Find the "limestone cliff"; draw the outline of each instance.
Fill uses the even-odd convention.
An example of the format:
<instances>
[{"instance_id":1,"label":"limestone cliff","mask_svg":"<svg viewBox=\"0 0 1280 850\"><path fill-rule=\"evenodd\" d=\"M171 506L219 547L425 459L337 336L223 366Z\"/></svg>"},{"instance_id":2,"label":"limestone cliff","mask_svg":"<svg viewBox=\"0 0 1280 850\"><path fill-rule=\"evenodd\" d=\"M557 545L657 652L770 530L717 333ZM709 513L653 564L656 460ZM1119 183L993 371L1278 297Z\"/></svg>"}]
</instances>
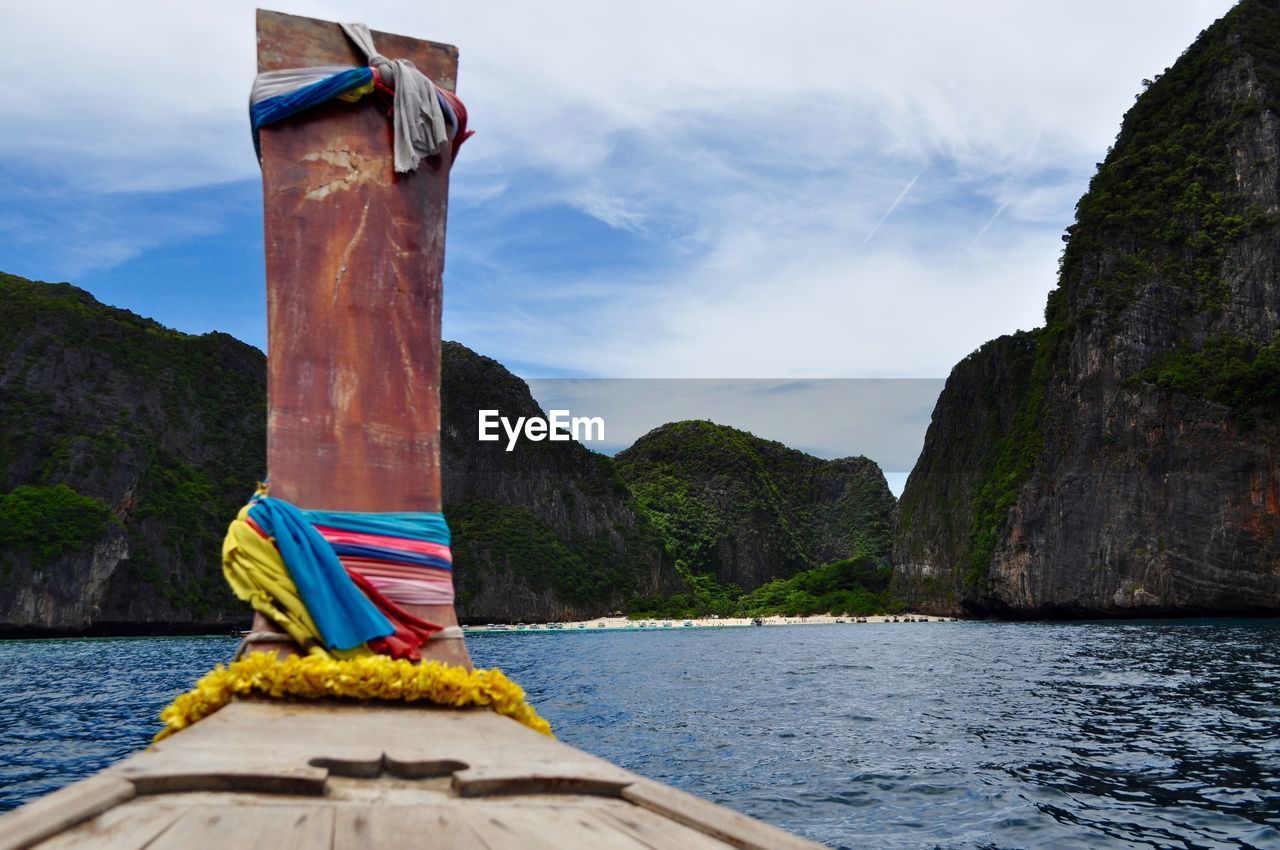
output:
<instances>
[{"instance_id":1,"label":"limestone cliff","mask_svg":"<svg viewBox=\"0 0 1280 850\"><path fill-rule=\"evenodd\" d=\"M120 633L224 630L248 625L248 609L226 590L218 559L225 527L263 473L265 461L265 359L261 352L220 333L193 337L98 302L78 288L0 275L0 633ZM631 596L670 592L680 586L658 536L637 508L610 460L574 443L522 443L508 454L502 444L476 442L476 409L491 406L510 416L539 413L525 385L495 361L446 342L442 378L442 468L447 516L454 528L461 616L471 621L567 618L605 613Z\"/></svg>"},{"instance_id":2,"label":"limestone cliff","mask_svg":"<svg viewBox=\"0 0 1280 850\"><path fill-rule=\"evenodd\" d=\"M1162 75L1146 84L1068 227L1058 287L1049 297L1043 329L991 342L956 366L937 405L921 457L904 490L895 547L895 591L916 604L944 613L1074 617L1280 611L1280 114L1280 2L1245 0L1209 29Z\"/></svg>"},{"instance_id":3,"label":"limestone cliff","mask_svg":"<svg viewBox=\"0 0 1280 850\"><path fill-rule=\"evenodd\" d=\"M126 311L106 307L75 287L0 275L0 631L175 631L217 627L245 620L242 607L226 588L217 559L223 530L263 470L265 449L265 362L262 353L224 334L184 335Z\"/></svg>"},{"instance_id":4,"label":"limestone cliff","mask_svg":"<svg viewBox=\"0 0 1280 850\"><path fill-rule=\"evenodd\" d=\"M0 634L220 630L247 626L249 610L227 592L218 562L225 527L264 470L265 360L262 353L221 333L192 337L99 302L71 285L34 282L0 275ZM452 526L460 616L470 622L564 619L601 615L638 597L661 597L686 590L674 560L682 557L693 573L712 573L745 589L862 551L885 563L894 505L879 469L864 457L825 462L729 428L679 422L654 431L627 452L626 466L645 502L637 499L615 461L572 442L485 442L477 441L477 410L496 409L509 418L542 414L525 384L496 362L454 343L444 344L442 366L442 466L445 512ZM662 494L666 481L677 480L685 501L675 504Z\"/></svg>"},{"instance_id":5,"label":"limestone cliff","mask_svg":"<svg viewBox=\"0 0 1280 850\"><path fill-rule=\"evenodd\" d=\"M646 434L617 456L619 470L668 540L679 570L686 575L711 575L719 582L750 591L767 582L861 553L888 562L896 504L879 467L864 457L823 460L734 428L700 420L666 424Z\"/></svg>"}]
</instances>

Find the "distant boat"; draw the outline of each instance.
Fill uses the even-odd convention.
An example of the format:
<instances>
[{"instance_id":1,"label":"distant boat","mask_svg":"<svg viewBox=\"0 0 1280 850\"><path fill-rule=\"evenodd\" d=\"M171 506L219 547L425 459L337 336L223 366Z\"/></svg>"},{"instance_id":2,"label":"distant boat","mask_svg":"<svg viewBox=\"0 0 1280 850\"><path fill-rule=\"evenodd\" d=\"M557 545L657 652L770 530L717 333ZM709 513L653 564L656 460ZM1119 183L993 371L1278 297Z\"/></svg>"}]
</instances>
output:
<instances>
[{"instance_id":1,"label":"distant boat","mask_svg":"<svg viewBox=\"0 0 1280 850\"><path fill-rule=\"evenodd\" d=\"M751 624L754 626L763 626L764 624L763 620L758 617L752 619Z\"/></svg>"}]
</instances>

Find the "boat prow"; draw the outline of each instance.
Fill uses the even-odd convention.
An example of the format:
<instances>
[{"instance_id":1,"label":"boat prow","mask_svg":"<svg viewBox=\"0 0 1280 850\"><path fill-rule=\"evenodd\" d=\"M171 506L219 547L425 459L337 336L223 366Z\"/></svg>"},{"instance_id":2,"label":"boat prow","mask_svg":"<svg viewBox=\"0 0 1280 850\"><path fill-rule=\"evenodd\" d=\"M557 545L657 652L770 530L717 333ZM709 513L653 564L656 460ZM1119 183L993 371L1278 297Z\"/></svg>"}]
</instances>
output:
<instances>
[{"instance_id":1,"label":"boat prow","mask_svg":"<svg viewBox=\"0 0 1280 850\"><path fill-rule=\"evenodd\" d=\"M422 658L470 668L454 608L451 543L443 510L440 463L440 316L449 171L468 130L466 109L455 93L458 49L449 45L260 10L252 127L263 170L269 342L267 445L270 497L264 485L229 533L222 566L233 588L259 615L250 644L291 642L306 652L364 647L352 665ZM239 700L105 771L0 817L0 850L72 848L175 850L272 848L650 848L796 848L817 846L578 751L495 712L337 701ZM296 681L311 686L331 674L300 663ZM233 693L224 686L199 685L192 702ZM491 706L510 708L510 699L485 694ZM446 681L440 703L459 704Z\"/></svg>"},{"instance_id":2,"label":"boat prow","mask_svg":"<svg viewBox=\"0 0 1280 850\"><path fill-rule=\"evenodd\" d=\"M613 848L694 850L731 847L781 850L819 846L730 810L637 775L536 732L491 711L359 703L237 700L211 717L102 772L0 817L0 850L102 848L118 850L276 847L445 848Z\"/></svg>"}]
</instances>

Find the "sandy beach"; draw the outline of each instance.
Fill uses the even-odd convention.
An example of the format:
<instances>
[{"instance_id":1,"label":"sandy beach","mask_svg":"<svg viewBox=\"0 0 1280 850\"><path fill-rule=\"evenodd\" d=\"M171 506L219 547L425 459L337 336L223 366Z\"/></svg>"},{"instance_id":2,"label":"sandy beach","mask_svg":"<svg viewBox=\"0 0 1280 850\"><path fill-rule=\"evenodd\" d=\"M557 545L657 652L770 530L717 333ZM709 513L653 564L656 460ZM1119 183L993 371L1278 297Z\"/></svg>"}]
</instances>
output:
<instances>
[{"instance_id":1,"label":"sandy beach","mask_svg":"<svg viewBox=\"0 0 1280 850\"><path fill-rule=\"evenodd\" d=\"M590 620L537 624L491 624L462 626L467 633L507 631L616 630L636 630L690 628L720 628L761 626L908 623L947 622L948 618L908 613L895 615L879 615L863 617L816 615L805 617L789 617L775 616L759 618L758 623L751 618L702 618L682 620L656 619L633 620L623 617L603 617Z\"/></svg>"}]
</instances>

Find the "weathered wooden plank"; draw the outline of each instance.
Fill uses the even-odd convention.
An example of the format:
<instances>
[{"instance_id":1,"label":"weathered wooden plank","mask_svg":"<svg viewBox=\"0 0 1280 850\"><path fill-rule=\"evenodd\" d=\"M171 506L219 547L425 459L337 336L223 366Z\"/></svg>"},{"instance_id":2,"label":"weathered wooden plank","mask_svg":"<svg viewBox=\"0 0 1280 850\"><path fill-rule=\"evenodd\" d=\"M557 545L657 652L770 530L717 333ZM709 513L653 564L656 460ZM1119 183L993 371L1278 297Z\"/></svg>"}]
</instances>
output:
<instances>
[{"instance_id":1,"label":"weathered wooden plank","mask_svg":"<svg viewBox=\"0 0 1280 850\"><path fill-rule=\"evenodd\" d=\"M318 805L309 806L265 804L261 806L243 806L201 805L192 807L150 845L146 850L294 850L312 850L331 847L333 838L334 814L330 807Z\"/></svg>"},{"instance_id":2,"label":"weathered wooden plank","mask_svg":"<svg viewBox=\"0 0 1280 850\"><path fill-rule=\"evenodd\" d=\"M164 799L148 800L135 799L110 809L37 845L37 850L82 850L87 847L96 850L141 850L172 824L190 808L190 803L174 803Z\"/></svg>"},{"instance_id":3,"label":"weathered wooden plank","mask_svg":"<svg viewBox=\"0 0 1280 850\"><path fill-rule=\"evenodd\" d=\"M347 775L375 775L383 770L398 776L442 775L444 768L577 776L626 784L635 776L608 762L533 731L508 718L486 710L449 710L436 707L355 703L311 703L262 700L237 700L205 720L112 768L128 777L138 773L233 770L240 768L263 772L339 766L336 771Z\"/></svg>"},{"instance_id":4,"label":"weathered wooden plank","mask_svg":"<svg viewBox=\"0 0 1280 850\"><path fill-rule=\"evenodd\" d=\"M742 850L821 850L819 845L728 809L662 784L648 780L640 780L622 789L622 798L638 806L712 836Z\"/></svg>"},{"instance_id":5,"label":"weathered wooden plank","mask_svg":"<svg viewBox=\"0 0 1280 850\"><path fill-rule=\"evenodd\" d=\"M532 766L516 764L506 767L474 768L457 772L453 776L453 787L460 797L475 797L508 794L567 794L618 797L630 778L617 776L595 776L587 764L568 762L561 765L540 765Z\"/></svg>"},{"instance_id":6,"label":"weathered wooden plank","mask_svg":"<svg viewBox=\"0 0 1280 850\"><path fill-rule=\"evenodd\" d=\"M267 10L257 10L258 56L260 70L278 70L300 67L349 64L360 65L365 61L351 42L344 37L335 23ZM451 91L455 90L458 49L454 46L374 30L372 34L376 45L383 55L393 58L408 58L435 83Z\"/></svg>"},{"instance_id":7,"label":"weathered wooden plank","mask_svg":"<svg viewBox=\"0 0 1280 850\"><path fill-rule=\"evenodd\" d=\"M0 824L0 850L22 850L105 811L134 797L136 793L133 783L118 777L98 775L73 784L32 802L13 812L6 814Z\"/></svg>"},{"instance_id":8,"label":"weathered wooden plank","mask_svg":"<svg viewBox=\"0 0 1280 850\"><path fill-rule=\"evenodd\" d=\"M649 850L642 842L626 834L615 825L591 816L590 810L582 810L569 805L507 806L487 804L461 808L469 822L490 846L534 850L574 848L590 848L594 850Z\"/></svg>"},{"instance_id":9,"label":"weathered wooden plank","mask_svg":"<svg viewBox=\"0 0 1280 850\"><path fill-rule=\"evenodd\" d=\"M393 173L391 122L375 99L352 104L334 102L261 130L268 303L268 464L273 494L308 508L362 511L440 511L439 416L440 323L449 151L406 176ZM259 11L259 70L339 63L362 63L337 24ZM411 59L423 72L451 88L456 75L456 48L378 32L374 41L385 56Z\"/></svg>"},{"instance_id":10,"label":"weathered wooden plank","mask_svg":"<svg viewBox=\"0 0 1280 850\"><path fill-rule=\"evenodd\" d=\"M129 778L140 794L237 791L281 794L320 795L324 793L328 770L304 765L294 768L265 766L261 767L250 764L232 767L222 766L175 765L171 763L150 768L146 766L123 768L119 775Z\"/></svg>"},{"instance_id":11,"label":"weathered wooden plank","mask_svg":"<svg viewBox=\"0 0 1280 850\"><path fill-rule=\"evenodd\" d=\"M732 846L709 835L658 815L652 811L627 803L622 806L610 806L591 809L592 815L609 823L653 850L668 850L673 847L682 850L727 850Z\"/></svg>"},{"instance_id":12,"label":"weathered wooden plank","mask_svg":"<svg viewBox=\"0 0 1280 850\"><path fill-rule=\"evenodd\" d=\"M490 845L483 840L462 812L455 807L439 806L412 808L404 806L362 807L343 807L336 811L333 848L400 848L429 847L433 850L505 850L510 845Z\"/></svg>"}]
</instances>

